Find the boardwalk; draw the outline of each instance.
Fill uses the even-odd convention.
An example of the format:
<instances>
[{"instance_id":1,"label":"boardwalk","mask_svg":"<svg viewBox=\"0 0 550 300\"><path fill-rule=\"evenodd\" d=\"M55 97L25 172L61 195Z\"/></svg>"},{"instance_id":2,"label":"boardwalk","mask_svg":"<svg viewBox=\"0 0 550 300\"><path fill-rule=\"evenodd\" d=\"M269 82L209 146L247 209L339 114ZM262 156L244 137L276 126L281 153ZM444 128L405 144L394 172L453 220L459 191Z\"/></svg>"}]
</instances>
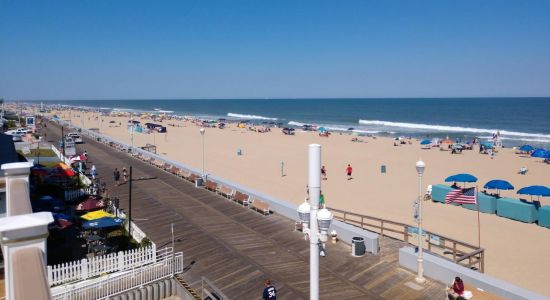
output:
<instances>
[{"instance_id":1,"label":"boardwalk","mask_svg":"<svg viewBox=\"0 0 550 300\"><path fill-rule=\"evenodd\" d=\"M123 208L128 208L128 186L124 184L115 188L111 174L114 167L133 166L133 178L156 177L152 179L133 181L132 219L160 247L170 243L171 236L170 229L171 223L175 225L176 250L184 253L185 261L189 266L183 277L194 287L199 289L201 276L205 276L232 299L260 299L263 279L270 278L278 289L278 299L309 299L309 245L300 232L293 231L294 221L276 214L265 216L245 208L211 192L197 188L192 184L161 170L86 138L84 147L90 155L91 161L99 170L99 174L108 185L110 195L119 197ZM430 281L421 289L414 289L414 274L398 267L398 249L405 244L400 241L384 238L381 242L381 253L377 255L367 255L357 259L350 255L350 246L343 243L328 244L328 256L320 259L320 299L440 299L444 298L443 285ZM49 139L59 138L59 129L51 125L47 130Z\"/></svg>"}]
</instances>

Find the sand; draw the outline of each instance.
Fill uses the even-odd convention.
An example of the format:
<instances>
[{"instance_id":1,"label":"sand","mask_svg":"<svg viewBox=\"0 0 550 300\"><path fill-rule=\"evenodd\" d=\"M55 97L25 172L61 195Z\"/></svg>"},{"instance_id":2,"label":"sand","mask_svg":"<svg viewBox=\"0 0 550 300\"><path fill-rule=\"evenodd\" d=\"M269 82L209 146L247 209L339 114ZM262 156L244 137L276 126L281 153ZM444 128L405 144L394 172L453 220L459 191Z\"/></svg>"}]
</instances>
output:
<instances>
[{"instance_id":1,"label":"sand","mask_svg":"<svg viewBox=\"0 0 550 300\"><path fill-rule=\"evenodd\" d=\"M316 133L297 130L296 136L284 136L278 128L268 133L257 133L231 126L225 129L207 128L204 136L206 172L232 181L298 205L304 200L307 181L307 144L316 143L322 145L322 164L327 167L328 180L322 182L322 189L328 206L414 225L412 203L418 193L418 178L414 163L421 158L426 164L423 185L442 183L447 176L464 172L473 174L478 178L480 187L489 180L497 178L510 181L517 189L531 184L550 185L549 166L539 159L520 157L511 149L501 149L493 159L476 151L465 151L459 155L452 155L448 152L435 149L422 150L417 140L411 145L393 146L394 141L389 138L374 138L362 137L364 143L351 142L351 135L332 134L329 138L319 137ZM485 273L545 295L550 295L550 287L547 283L550 277L550 229L482 213L481 218L481 246L485 248ZM189 122L165 121L164 123L178 123L184 127L168 127L168 134L134 134L134 146L141 146L148 143L157 144L157 153L162 154L198 169L202 168L202 147L199 127ZM477 212L454 206L426 201L424 205L424 223L427 230L476 245L478 241L477 226ZM102 117L101 132L129 144L131 139L126 127L127 117ZM87 128L100 127L96 113L72 112L72 123ZM347 181L345 171L348 162L353 168L353 180ZM522 165L529 169L527 175L516 174ZM516 197L515 191L503 191L500 195ZM56 112L66 120L69 116L67 112ZM281 177L281 162L284 162L285 177ZM542 204L550 205L550 198L542 199ZM381 174L381 165L386 165L387 173ZM243 156L237 156L237 148L242 150ZM110 124L111 119L117 123Z\"/></svg>"}]
</instances>

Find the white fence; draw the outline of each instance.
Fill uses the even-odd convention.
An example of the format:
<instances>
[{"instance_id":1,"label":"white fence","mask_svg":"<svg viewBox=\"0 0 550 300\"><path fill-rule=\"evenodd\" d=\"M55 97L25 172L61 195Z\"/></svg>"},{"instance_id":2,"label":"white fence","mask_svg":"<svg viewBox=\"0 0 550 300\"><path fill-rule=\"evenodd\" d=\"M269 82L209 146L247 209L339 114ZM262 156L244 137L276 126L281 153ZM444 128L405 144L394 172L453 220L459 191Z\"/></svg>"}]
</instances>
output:
<instances>
[{"instance_id":1,"label":"white fence","mask_svg":"<svg viewBox=\"0 0 550 300\"><path fill-rule=\"evenodd\" d=\"M155 263L144 266L123 272L114 273L91 280L75 284L65 285L51 288L52 300L63 300L76 299L83 300L108 299L114 296L143 286L154 282L174 276L174 274L183 272L183 254L180 252L176 253L172 253Z\"/></svg>"},{"instance_id":2,"label":"white fence","mask_svg":"<svg viewBox=\"0 0 550 300\"><path fill-rule=\"evenodd\" d=\"M131 222L132 225L130 234L133 239L139 243L141 243L143 239L147 237L147 235L132 221L129 221L124 223L124 227L128 232L129 224ZM121 218L127 219L126 214L117 208L116 215ZM152 241L150 242L154 245Z\"/></svg>"},{"instance_id":3,"label":"white fence","mask_svg":"<svg viewBox=\"0 0 550 300\"><path fill-rule=\"evenodd\" d=\"M70 282L88 279L104 274L132 269L147 264L156 262L157 254L155 245L148 247L142 248L100 256L88 259L84 259L47 267L48 279L50 286L62 284Z\"/></svg>"},{"instance_id":4,"label":"white fence","mask_svg":"<svg viewBox=\"0 0 550 300\"><path fill-rule=\"evenodd\" d=\"M80 198L86 195L89 195L88 189L84 189L80 188L81 189L68 190L64 190L64 200L67 201L71 202Z\"/></svg>"}]
</instances>

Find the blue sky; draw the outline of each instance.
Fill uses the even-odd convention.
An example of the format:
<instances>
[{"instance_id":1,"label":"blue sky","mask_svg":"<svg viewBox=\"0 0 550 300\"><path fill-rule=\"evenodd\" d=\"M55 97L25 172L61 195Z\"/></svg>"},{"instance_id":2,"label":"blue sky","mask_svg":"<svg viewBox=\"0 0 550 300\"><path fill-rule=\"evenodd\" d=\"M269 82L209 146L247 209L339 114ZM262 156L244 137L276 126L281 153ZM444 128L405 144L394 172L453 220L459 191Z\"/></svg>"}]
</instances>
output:
<instances>
[{"instance_id":1,"label":"blue sky","mask_svg":"<svg viewBox=\"0 0 550 300\"><path fill-rule=\"evenodd\" d=\"M0 97L11 99L248 98L367 97L550 96L550 0L493 1L467 0L399 1L395 0L361 1L228 1L24 1L0 0Z\"/></svg>"}]
</instances>

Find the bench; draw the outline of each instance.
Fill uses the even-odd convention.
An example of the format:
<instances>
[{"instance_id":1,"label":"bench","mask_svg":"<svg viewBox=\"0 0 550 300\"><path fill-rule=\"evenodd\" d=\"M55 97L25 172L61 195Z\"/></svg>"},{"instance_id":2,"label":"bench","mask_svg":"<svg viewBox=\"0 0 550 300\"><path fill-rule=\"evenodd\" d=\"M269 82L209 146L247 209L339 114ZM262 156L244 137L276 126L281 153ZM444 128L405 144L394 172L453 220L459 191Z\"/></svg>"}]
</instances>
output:
<instances>
[{"instance_id":1,"label":"bench","mask_svg":"<svg viewBox=\"0 0 550 300\"><path fill-rule=\"evenodd\" d=\"M251 204L251 207L255 210L265 215L269 215L270 213L270 211L269 204L265 202L258 199L254 199Z\"/></svg>"},{"instance_id":2,"label":"bench","mask_svg":"<svg viewBox=\"0 0 550 300\"><path fill-rule=\"evenodd\" d=\"M170 173L174 175L178 175L180 171L180 169L174 166L172 166L170 170Z\"/></svg>"},{"instance_id":3,"label":"bench","mask_svg":"<svg viewBox=\"0 0 550 300\"><path fill-rule=\"evenodd\" d=\"M188 171L186 171L182 169L180 169L179 173L177 175L182 178L186 179L192 174Z\"/></svg>"},{"instance_id":4,"label":"bench","mask_svg":"<svg viewBox=\"0 0 550 300\"><path fill-rule=\"evenodd\" d=\"M170 170L172 167L170 164L166 163L164 163L162 169L168 172L170 172Z\"/></svg>"},{"instance_id":5,"label":"bench","mask_svg":"<svg viewBox=\"0 0 550 300\"><path fill-rule=\"evenodd\" d=\"M219 194L225 197L225 198L232 199L234 191L233 190L233 189L227 186L222 186L217 189L218 194Z\"/></svg>"},{"instance_id":6,"label":"bench","mask_svg":"<svg viewBox=\"0 0 550 300\"><path fill-rule=\"evenodd\" d=\"M213 182L214 181L207 180L204 185L207 190L214 191L214 192L217 191L217 183Z\"/></svg>"},{"instance_id":7,"label":"bench","mask_svg":"<svg viewBox=\"0 0 550 300\"><path fill-rule=\"evenodd\" d=\"M472 299L478 300L503 300L505 299L501 297L493 294L489 292L479 289L474 286L464 283L464 287L466 291L471 291L473 296Z\"/></svg>"},{"instance_id":8,"label":"bench","mask_svg":"<svg viewBox=\"0 0 550 300\"><path fill-rule=\"evenodd\" d=\"M233 200L245 206L249 205L249 200L250 196L246 194L239 192L241 191L236 191L233 197Z\"/></svg>"},{"instance_id":9,"label":"bench","mask_svg":"<svg viewBox=\"0 0 550 300\"><path fill-rule=\"evenodd\" d=\"M186 179L194 183L195 183L196 179L200 178L201 177L195 174L191 174L187 177L186 178Z\"/></svg>"}]
</instances>

